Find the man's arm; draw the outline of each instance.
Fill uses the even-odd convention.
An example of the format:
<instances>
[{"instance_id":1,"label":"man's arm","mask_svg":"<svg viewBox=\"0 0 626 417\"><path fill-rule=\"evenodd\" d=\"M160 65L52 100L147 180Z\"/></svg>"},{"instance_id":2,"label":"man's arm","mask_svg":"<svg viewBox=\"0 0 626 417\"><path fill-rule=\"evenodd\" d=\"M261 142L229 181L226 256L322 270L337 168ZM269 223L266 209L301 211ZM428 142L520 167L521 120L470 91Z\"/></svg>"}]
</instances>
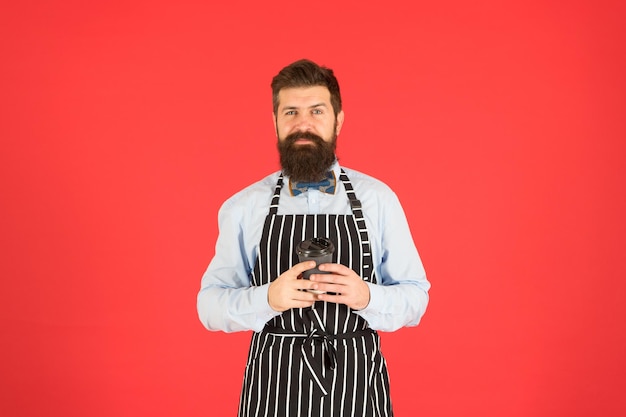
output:
<instances>
[{"instance_id":1,"label":"man's arm","mask_svg":"<svg viewBox=\"0 0 626 417\"><path fill-rule=\"evenodd\" d=\"M425 270L414 242L405 213L395 193L385 195L377 221L379 232L377 236L370 236L370 239L378 239L379 253L374 261L374 266L377 278L377 284L367 283L370 290L370 301L366 308L355 312L368 321L369 325L374 329L384 331L394 331L402 327L418 325L426 310L429 300L430 283L427 279Z\"/></svg>"},{"instance_id":2,"label":"man's arm","mask_svg":"<svg viewBox=\"0 0 626 417\"><path fill-rule=\"evenodd\" d=\"M244 239L243 230L251 227L244 219L245 215L243 205L234 203L231 199L223 204L218 214L219 233L216 244L215 254L202 278L200 290L197 297L197 311L202 324L209 330L230 332L251 330L260 331L268 320L279 314L268 305L268 291L269 285L257 286L251 286L250 278L251 264L255 259L250 260Z\"/></svg>"}]
</instances>

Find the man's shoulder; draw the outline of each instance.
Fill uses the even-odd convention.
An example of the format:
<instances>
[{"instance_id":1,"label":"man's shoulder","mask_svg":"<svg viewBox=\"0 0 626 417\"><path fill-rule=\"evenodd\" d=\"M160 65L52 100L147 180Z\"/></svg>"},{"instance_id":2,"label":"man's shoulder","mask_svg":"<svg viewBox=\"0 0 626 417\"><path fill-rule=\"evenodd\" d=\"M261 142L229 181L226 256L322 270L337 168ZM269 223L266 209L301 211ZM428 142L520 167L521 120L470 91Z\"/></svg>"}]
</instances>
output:
<instances>
[{"instance_id":1,"label":"man's shoulder","mask_svg":"<svg viewBox=\"0 0 626 417\"><path fill-rule=\"evenodd\" d=\"M393 193L391 187L381 180L373 176L358 170L346 167L342 167L348 177L353 185L355 189L368 189L377 192L387 193L389 192Z\"/></svg>"},{"instance_id":2,"label":"man's shoulder","mask_svg":"<svg viewBox=\"0 0 626 417\"><path fill-rule=\"evenodd\" d=\"M358 170L343 167L343 168L352 184L358 199L363 203L364 213L375 216L382 211L392 210L393 213L397 213L394 208L401 207L398 196L395 192L387 183L380 179L371 175Z\"/></svg>"},{"instance_id":3,"label":"man's shoulder","mask_svg":"<svg viewBox=\"0 0 626 417\"><path fill-rule=\"evenodd\" d=\"M266 176L259 180L252 183L240 190L236 192L224 202L224 205L229 206L236 204L258 203L271 198L280 173L278 170Z\"/></svg>"}]
</instances>

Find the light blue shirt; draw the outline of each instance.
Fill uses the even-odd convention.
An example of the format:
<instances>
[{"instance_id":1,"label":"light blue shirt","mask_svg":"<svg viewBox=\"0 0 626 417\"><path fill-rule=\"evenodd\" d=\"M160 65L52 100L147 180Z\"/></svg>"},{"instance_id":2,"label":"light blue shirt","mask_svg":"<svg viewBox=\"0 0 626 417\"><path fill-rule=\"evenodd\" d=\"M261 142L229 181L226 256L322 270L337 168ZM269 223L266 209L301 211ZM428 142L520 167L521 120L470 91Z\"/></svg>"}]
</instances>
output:
<instances>
[{"instance_id":1,"label":"light blue shirt","mask_svg":"<svg viewBox=\"0 0 626 417\"><path fill-rule=\"evenodd\" d=\"M197 300L197 308L200 320L207 329L229 332L250 330L261 331L267 321L280 314L268 305L268 285L251 286L250 275L254 267L263 226L280 172L276 172L240 191L224 202L218 213L219 236L216 243L215 254L202 278ZM370 301L367 307L355 312L364 318L373 330L393 331L405 326L417 326L428 305L430 284L412 237L404 211L395 193L384 183L371 176L343 167L361 204L370 241L377 284L367 283L370 290ZM313 189L297 196L292 196L288 186L288 178L284 178L277 214L352 214L343 183L339 179L341 169L336 161L332 168L338 181L334 196Z\"/></svg>"}]
</instances>

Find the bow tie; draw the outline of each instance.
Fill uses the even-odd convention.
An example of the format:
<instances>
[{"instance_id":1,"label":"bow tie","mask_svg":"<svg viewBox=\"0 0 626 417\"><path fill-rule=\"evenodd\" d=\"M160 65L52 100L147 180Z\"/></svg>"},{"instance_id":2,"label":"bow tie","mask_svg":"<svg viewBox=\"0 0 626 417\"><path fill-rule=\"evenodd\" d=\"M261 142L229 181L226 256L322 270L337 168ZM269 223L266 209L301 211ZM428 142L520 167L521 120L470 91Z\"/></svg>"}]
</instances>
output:
<instances>
[{"instance_id":1,"label":"bow tie","mask_svg":"<svg viewBox=\"0 0 626 417\"><path fill-rule=\"evenodd\" d=\"M333 171L328 171L325 177L322 181L316 182L295 182L289 181L290 190L293 196L296 196L309 190L312 189L318 190L325 193L331 194L335 194L336 179Z\"/></svg>"}]
</instances>

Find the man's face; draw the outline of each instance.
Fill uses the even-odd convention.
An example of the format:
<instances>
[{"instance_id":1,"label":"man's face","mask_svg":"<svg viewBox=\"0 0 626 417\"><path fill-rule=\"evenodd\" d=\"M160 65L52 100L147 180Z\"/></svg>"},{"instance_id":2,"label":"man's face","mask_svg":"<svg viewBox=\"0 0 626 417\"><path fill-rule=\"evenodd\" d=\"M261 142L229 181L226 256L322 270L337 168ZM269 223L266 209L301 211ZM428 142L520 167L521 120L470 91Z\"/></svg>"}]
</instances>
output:
<instances>
[{"instance_id":1,"label":"man's face","mask_svg":"<svg viewBox=\"0 0 626 417\"><path fill-rule=\"evenodd\" d=\"M344 116L341 111L336 118L330 101L330 93L326 87L320 86L284 89L279 92L279 103L277 111L274 115L274 121L277 134L281 163L284 173L296 181L316 181L322 179L328 169L332 166L335 156L336 138L342 127Z\"/></svg>"}]
</instances>

